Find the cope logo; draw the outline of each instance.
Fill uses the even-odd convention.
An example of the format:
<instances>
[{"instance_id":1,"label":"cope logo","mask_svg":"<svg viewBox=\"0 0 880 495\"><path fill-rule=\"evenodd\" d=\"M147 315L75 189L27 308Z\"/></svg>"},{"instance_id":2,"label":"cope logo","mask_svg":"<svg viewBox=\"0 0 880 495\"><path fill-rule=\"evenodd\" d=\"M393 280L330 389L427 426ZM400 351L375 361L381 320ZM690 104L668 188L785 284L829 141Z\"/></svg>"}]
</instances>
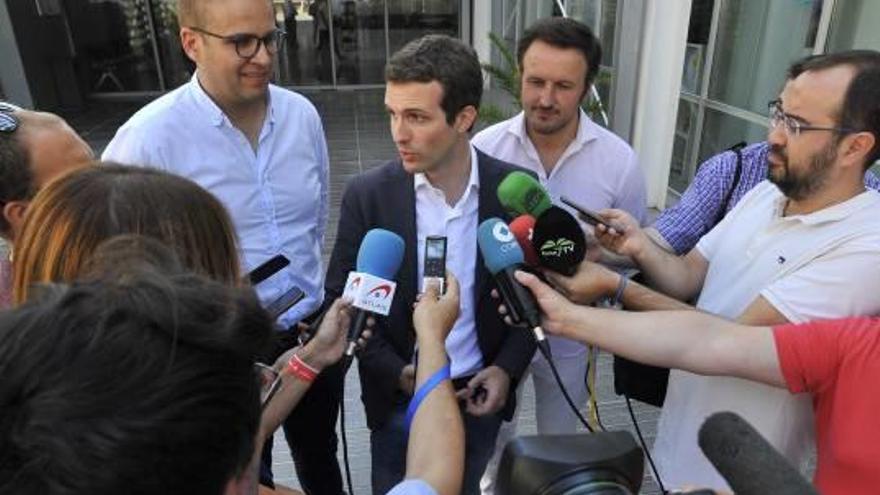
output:
<instances>
[{"instance_id":1,"label":"cope logo","mask_svg":"<svg viewBox=\"0 0 880 495\"><path fill-rule=\"evenodd\" d=\"M391 293L392 289L390 285L386 284L382 284L371 289L367 294L367 299L372 299L376 301L380 301L388 298Z\"/></svg>"},{"instance_id":2,"label":"cope logo","mask_svg":"<svg viewBox=\"0 0 880 495\"><path fill-rule=\"evenodd\" d=\"M502 243L507 243L512 241L515 239L513 234L510 230L507 225L502 222L498 222L493 228L492 231L493 237L498 241Z\"/></svg>"},{"instance_id":3,"label":"cope logo","mask_svg":"<svg viewBox=\"0 0 880 495\"><path fill-rule=\"evenodd\" d=\"M551 239L545 241L539 250L542 257L561 257L567 254L573 253L575 245L572 240L565 238L560 238L555 240Z\"/></svg>"}]
</instances>

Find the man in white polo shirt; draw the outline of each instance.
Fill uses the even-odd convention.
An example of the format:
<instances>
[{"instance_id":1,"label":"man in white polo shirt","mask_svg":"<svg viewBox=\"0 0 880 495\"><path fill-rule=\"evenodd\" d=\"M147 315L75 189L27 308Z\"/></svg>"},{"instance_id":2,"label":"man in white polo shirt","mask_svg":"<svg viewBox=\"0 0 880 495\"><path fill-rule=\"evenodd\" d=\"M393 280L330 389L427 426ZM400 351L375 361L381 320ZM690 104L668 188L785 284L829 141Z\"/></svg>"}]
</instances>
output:
<instances>
[{"instance_id":1,"label":"man in white polo shirt","mask_svg":"<svg viewBox=\"0 0 880 495\"><path fill-rule=\"evenodd\" d=\"M596 264L584 263L574 277L551 276L572 300L583 302L622 291L622 300L627 309L644 310L690 308L683 302L700 294L696 308L752 325L774 325L848 316L878 314L880 306L880 193L864 189L864 171L880 156L880 99L876 90L880 53L864 51L825 55L796 63L779 99L770 103L769 178L749 192L714 230L701 239L696 248L681 258L656 246L629 216L613 209L602 214L622 226L623 233L605 232L597 234L604 246L634 259L662 294L630 282ZM667 488L690 484L727 490L727 485L697 447L697 431L705 418L716 411L732 410L743 416L796 465L803 466L813 443L810 401L773 388L733 378L703 377L681 371L672 372L654 446L654 458Z\"/></svg>"},{"instance_id":2,"label":"man in white polo shirt","mask_svg":"<svg viewBox=\"0 0 880 495\"><path fill-rule=\"evenodd\" d=\"M526 30L518 46L518 62L521 73L521 98L523 111L514 117L481 131L471 140L475 146L489 155L534 171L557 204L561 195L591 209L617 208L628 212L643 223L645 219L645 182L634 151L625 141L593 122L580 107L599 71L602 45L587 26L572 19L552 17L539 20ZM567 404L556 383L546 360L536 355L530 369L534 384L537 431L541 434L557 434L574 433L579 423ZM587 348L583 343L551 335L548 339L561 377L576 404L585 405L588 395L585 380L587 369ZM502 425L495 457L482 483L484 494L493 492L495 466L503 446L515 434L515 422Z\"/></svg>"}]
</instances>

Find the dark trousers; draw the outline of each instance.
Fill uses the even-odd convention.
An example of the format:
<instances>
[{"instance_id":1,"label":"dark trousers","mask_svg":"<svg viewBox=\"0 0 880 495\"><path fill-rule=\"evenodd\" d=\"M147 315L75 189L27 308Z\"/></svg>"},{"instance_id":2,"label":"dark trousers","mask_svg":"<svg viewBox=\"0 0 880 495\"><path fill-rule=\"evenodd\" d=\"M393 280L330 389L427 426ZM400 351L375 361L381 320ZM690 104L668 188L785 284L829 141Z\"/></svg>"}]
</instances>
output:
<instances>
[{"instance_id":1,"label":"dark trousers","mask_svg":"<svg viewBox=\"0 0 880 495\"><path fill-rule=\"evenodd\" d=\"M283 428L294 462L298 479L304 491L309 495L344 495L341 473L336 455L338 442L336 428L344 376L340 365L336 365L324 370L284 422ZM264 449L261 467L261 483L268 485L271 479L271 442L267 440L267 445Z\"/></svg>"},{"instance_id":2,"label":"dark trousers","mask_svg":"<svg viewBox=\"0 0 880 495\"><path fill-rule=\"evenodd\" d=\"M405 421L407 402L403 401L394 408L386 424L380 429L371 431L371 445L372 471L371 475L372 491L374 495L385 494L395 485L404 479L408 438L408 434L405 428ZM500 416L496 414L482 417L475 417L462 410L465 434L465 469L461 495L480 495L479 481L494 450L494 445L501 422ZM441 451L436 455L444 455Z\"/></svg>"}]
</instances>

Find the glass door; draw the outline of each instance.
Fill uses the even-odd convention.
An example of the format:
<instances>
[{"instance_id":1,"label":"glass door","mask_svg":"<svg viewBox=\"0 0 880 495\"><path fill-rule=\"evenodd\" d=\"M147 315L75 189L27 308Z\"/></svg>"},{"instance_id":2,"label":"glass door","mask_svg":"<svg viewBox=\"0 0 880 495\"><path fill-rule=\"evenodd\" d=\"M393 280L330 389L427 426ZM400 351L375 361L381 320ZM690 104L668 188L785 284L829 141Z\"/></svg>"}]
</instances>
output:
<instances>
[{"instance_id":1,"label":"glass door","mask_svg":"<svg viewBox=\"0 0 880 495\"><path fill-rule=\"evenodd\" d=\"M278 53L275 75L275 84L297 87L330 87L360 85L383 85L384 67L388 56L409 41L427 33L441 33L458 37L461 33L461 5L468 2L442 0L272 0L276 23L288 33ZM107 93L154 92L171 90L189 80L194 72L194 64L184 54L180 44L175 0L63 0L76 52L75 65L84 94Z\"/></svg>"},{"instance_id":2,"label":"glass door","mask_svg":"<svg viewBox=\"0 0 880 495\"><path fill-rule=\"evenodd\" d=\"M71 32L71 40L76 54L74 64L80 86L86 94L92 93L156 91L164 88L160 80L154 41L152 17L148 0L67 0L64 5Z\"/></svg>"}]
</instances>

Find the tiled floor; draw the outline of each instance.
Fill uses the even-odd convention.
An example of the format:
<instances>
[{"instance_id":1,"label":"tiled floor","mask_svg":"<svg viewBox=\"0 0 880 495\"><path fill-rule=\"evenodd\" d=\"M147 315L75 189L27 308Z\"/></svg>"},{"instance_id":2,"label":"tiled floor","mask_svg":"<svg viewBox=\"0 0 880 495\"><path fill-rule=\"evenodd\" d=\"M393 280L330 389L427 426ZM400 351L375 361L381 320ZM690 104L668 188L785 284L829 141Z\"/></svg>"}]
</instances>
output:
<instances>
[{"instance_id":1,"label":"tiled floor","mask_svg":"<svg viewBox=\"0 0 880 495\"><path fill-rule=\"evenodd\" d=\"M339 205L345 185L350 178L393 157L395 149L391 140L382 103L383 92L375 90L355 91L324 91L305 93L316 106L323 119L331 159L330 218L324 250L325 263L335 239ZM350 461L355 494L370 495L369 478L369 436L360 399L360 389L355 366L346 381L345 422L349 444ZM91 105L85 112L64 115L93 147L97 154L101 152L117 128L143 103L104 103ZM613 393L613 387L610 355L602 355L599 362L598 385L598 402L602 420L606 428L633 430L624 400ZM276 481L293 486L298 486L286 444L279 433L276 437L274 453ZM518 430L525 435L535 433L534 390L529 382L525 388ZM658 409L634 402L635 414L648 443L653 442L658 414ZM647 475L642 493L658 493L656 486Z\"/></svg>"}]
</instances>

